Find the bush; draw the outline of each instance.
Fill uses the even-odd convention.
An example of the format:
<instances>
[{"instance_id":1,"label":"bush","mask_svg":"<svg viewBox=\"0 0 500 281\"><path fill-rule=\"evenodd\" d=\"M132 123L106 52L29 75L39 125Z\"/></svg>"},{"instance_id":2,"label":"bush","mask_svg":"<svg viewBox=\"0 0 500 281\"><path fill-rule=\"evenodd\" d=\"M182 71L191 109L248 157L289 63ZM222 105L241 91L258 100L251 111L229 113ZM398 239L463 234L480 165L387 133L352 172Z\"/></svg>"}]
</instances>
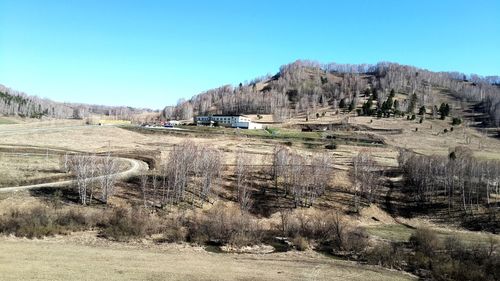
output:
<instances>
[{"instance_id":1,"label":"bush","mask_svg":"<svg viewBox=\"0 0 500 281\"><path fill-rule=\"evenodd\" d=\"M242 212L237 208L233 206L227 206L221 203L202 214L198 214L189 222L187 238L189 241L201 244L206 243L217 244L221 245L228 244L239 247L253 245L261 243L263 232L258 223L251 215Z\"/></svg>"},{"instance_id":2,"label":"bush","mask_svg":"<svg viewBox=\"0 0 500 281\"><path fill-rule=\"evenodd\" d=\"M383 243L377 245L373 248L367 252L366 259L369 264L373 264L387 267L392 268L396 268L401 269L404 261L405 257L404 253L402 249L398 244L394 243L387 244Z\"/></svg>"},{"instance_id":3,"label":"bush","mask_svg":"<svg viewBox=\"0 0 500 281\"><path fill-rule=\"evenodd\" d=\"M440 249L441 244L435 232L429 229L425 228L420 228L415 230L415 232L410 236L409 241L410 245L418 252L422 252L424 254L428 256L432 256L436 251Z\"/></svg>"},{"instance_id":4,"label":"bush","mask_svg":"<svg viewBox=\"0 0 500 281\"><path fill-rule=\"evenodd\" d=\"M364 229L357 227L355 228L347 231L347 235L348 239L346 239L345 246L346 249L352 252L359 254L364 252L368 245L369 237L369 236Z\"/></svg>"},{"instance_id":5,"label":"bush","mask_svg":"<svg viewBox=\"0 0 500 281\"><path fill-rule=\"evenodd\" d=\"M452 124L453 126L460 125L462 123L462 119L457 117L453 117L455 118L452 118Z\"/></svg>"},{"instance_id":6,"label":"bush","mask_svg":"<svg viewBox=\"0 0 500 281\"><path fill-rule=\"evenodd\" d=\"M339 251L347 251L357 253L363 252L368 243L368 236L365 231L359 228L352 228L340 214L328 212L317 212L312 214L302 211L298 211L294 213L288 213L286 217L285 236L290 237L301 237L307 240L314 240L322 247L326 250ZM281 231L284 226L280 226Z\"/></svg>"},{"instance_id":7,"label":"bush","mask_svg":"<svg viewBox=\"0 0 500 281\"><path fill-rule=\"evenodd\" d=\"M6 234L12 234L19 237L36 238L40 238L46 236L51 236L57 234L65 234L72 231L81 230L93 227L95 224L92 218L78 210L71 209L55 211L46 207L40 206L36 206L25 210L15 209L11 210L0 218L0 232Z\"/></svg>"},{"instance_id":8,"label":"bush","mask_svg":"<svg viewBox=\"0 0 500 281\"><path fill-rule=\"evenodd\" d=\"M17 209L11 210L0 222L0 232L7 234L13 234L18 237L37 238L53 235L59 233L59 231L50 218L47 208L40 207L36 207L24 212Z\"/></svg>"},{"instance_id":9,"label":"bush","mask_svg":"<svg viewBox=\"0 0 500 281\"><path fill-rule=\"evenodd\" d=\"M150 220L144 210L140 209L134 209L130 210L123 208L117 208L112 211L107 220L103 223L100 235L109 239L120 241L125 241L135 237L142 237L151 233L148 228L148 223Z\"/></svg>"},{"instance_id":10,"label":"bush","mask_svg":"<svg viewBox=\"0 0 500 281\"><path fill-rule=\"evenodd\" d=\"M179 214L175 214L168 217L165 221L165 228L163 231L163 241L172 243L173 242L182 242L187 241L188 237L188 229L186 226L188 221L186 217L184 217L184 212Z\"/></svg>"},{"instance_id":11,"label":"bush","mask_svg":"<svg viewBox=\"0 0 500 281\"><path fill-rule=\"evenodd\" d=\"M325 144L325 148L331 150L337 149L337 145L335 143L331 143L326 145Z\"/></svg>"},{"instance_id":12,"label":"bush","mask_svg":"<svg viewBox=\"0 0 500 281\"><path fill-rule=\"evenodd\" d=\"M82 230L88 227L92 227L95 224L92 219L79 210L71 209L69 211L63 212L59 214L55 220L55 223L69 230L75 231L78 230Z\"/></svg>"},{"instance_id":13,"label":"bush","mask_svg":"<svg viewBox=\"0 0 500 281\"><path fill-rule=\"evenodd\" d=\"M293 244L298 251L304 251L308 249L309 249L309 244L307 240L303 237L301 236L296 236L292 241Z\"/></svg>"}]
</instances>

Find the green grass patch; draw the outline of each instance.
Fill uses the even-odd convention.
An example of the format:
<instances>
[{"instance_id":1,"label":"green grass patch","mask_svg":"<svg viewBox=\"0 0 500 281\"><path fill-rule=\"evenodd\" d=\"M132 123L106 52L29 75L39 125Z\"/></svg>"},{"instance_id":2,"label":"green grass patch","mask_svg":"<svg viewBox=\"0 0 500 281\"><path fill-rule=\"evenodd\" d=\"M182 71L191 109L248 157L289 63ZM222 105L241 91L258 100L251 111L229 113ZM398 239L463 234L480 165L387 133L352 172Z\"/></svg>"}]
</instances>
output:
<instances>
[{"instance_id":1,"label":"green grass patch","mask_svg":"<svg viewBox=\"0 0 500 281\"><path fill-rule=\"evenodd\" d=\"M370 235L378 237L384 239L396 242L403 242L408 241L409 237L410 237L414 230L406 226L398 224L385 224L383 225L371 226L366 228L366 230Z\"/></svg>"},{"instance_id":2,"label":"green grass patch","mask_svg":"<svg viewBox=\"0 0 500 281\"><path fill-rule=\"evenodd\" d=\"M399 224L387 224L383 225L371 226L365 228L368 234L384 239L396 242L404 242L408 241L408 240L415 230L416 229ZM481 232L463 231L454 231L449 229L439 228L432 228L432 230L436 232L437 236L443 241L448 237L455 236L467 245L473 245L479 243L488 244L491 234ZM500 242L500 235L494 235L495 239L496 239Z\"/></svg>"},{"instance_id":3,"label":"green grass patch","mask_svg":"<svg viewBox=\"0 0 500 281\"><path fill-rule=\"evenodd\" d=\"M2 118L0 116L0 125L11 124L16 124L18 123L10 119Z\"/></svg>"}]
</instances>

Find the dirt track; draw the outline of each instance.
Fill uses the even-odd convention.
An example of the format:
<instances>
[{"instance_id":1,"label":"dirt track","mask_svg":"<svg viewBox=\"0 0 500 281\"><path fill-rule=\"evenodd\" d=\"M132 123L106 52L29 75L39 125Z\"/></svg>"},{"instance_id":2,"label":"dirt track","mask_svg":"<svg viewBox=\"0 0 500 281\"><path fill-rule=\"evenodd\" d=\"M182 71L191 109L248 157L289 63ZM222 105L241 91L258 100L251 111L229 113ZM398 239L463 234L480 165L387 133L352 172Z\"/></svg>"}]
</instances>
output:
<instances>
[{"instance_id":1,"label":"dirt track","mask_svg":"<svg viewBox=\"0 0 500 281\"><path fill-rule=\"evenodd\" d=\"M46 187L58 187L67 186L73 184L76 180L68 180L66 181L52 182L40 184L29 185L8 187L0 188L0 193L11 192ZM128 170L120 172L116 174L119 179L125 179L132 176L137 174L142 171L148 171L148 166L145 162L133 159L127 158L120 158L122 157L116 159L118 159L129 162L131 166ZM95 177L91 180L96 180L102 177Z\"/></svg>"}]
</instances>

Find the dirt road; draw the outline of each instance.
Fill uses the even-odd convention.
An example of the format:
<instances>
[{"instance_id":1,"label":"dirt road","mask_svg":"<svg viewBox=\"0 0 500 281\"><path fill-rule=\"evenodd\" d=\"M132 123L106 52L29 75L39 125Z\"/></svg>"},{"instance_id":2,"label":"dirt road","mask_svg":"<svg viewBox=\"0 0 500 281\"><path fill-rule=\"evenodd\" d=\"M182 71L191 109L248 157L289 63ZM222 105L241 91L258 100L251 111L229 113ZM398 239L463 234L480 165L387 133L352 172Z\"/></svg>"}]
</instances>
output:
<instances>
[{"instance_id":1,"label":"dirt road","mask_svg":"<svg viewBox=\"0 0 500 281\"><path fill-rule=\"evenodd\" d=\"M124 179L138 174L142 171L148 171L148 166L145 162L133 159L125 158L116 158L125 161L131 163L131 167L127 170L116 174L119 179ZM38 188L45 187L58 187L72 185L75 181L73 180L69 180L65 181L47 183L21 186L8 187L0 188L0 193L11 192ZM97 180L102 177L95 177L91 180Z\"/></svg>"}]
</instances>

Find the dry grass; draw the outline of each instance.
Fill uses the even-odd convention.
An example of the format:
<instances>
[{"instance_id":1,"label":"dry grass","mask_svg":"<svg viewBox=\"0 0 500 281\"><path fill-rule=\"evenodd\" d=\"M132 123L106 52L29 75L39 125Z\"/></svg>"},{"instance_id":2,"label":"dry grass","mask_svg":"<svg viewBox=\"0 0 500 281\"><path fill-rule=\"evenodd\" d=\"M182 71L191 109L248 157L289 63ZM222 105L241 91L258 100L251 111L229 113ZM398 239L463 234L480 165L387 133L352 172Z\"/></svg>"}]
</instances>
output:
<instances>
[{"instance_id":1,"label":"dry grass","mask_svg":"<svg viewBox=\"0 0 500 281\"><path fill-rule=\"evenodd\" d=\"M0 265L0 280L338 280L416 280L410 276L398 272L336 260L311 252L300 253L296 252L263 255L247 254L218 254L210 253L198 248L169 245L159 249L152 249L143 245L126 245L112 243L96 246L83 245L72 242L65 242L56 237L42 240L29 240L9 238L0 238L0 260L4 261Z\"/></svg>"},{"instance_id":2,"label":"dry grass","mask_svg":"<svg viewBox=\"0 0 500 281\"><path fill-rule=\"evenodd\" d=\"M428 155L436 154L441 155L447 154L449 149L458 146L465 146L471 149L477 157L488 159L500 159L500 140L485 136L475 129L466 127L463 125L455 126L453 133L449 131L451 127L451 120L427 119L421 124L416 120L410 121L400 118L388 118L380 119L368 117L358 117L352 120L355 124L362 124L377 129L402 129L404 133L396 135L386 135L384 136L388 144L398 147L403 147L421 153ZM470 138L470 143L466 143L466 137ZM444 129L448 129L449 133L444 133ZM372 124L369 120L373 120ZM418 127L418 131L414 130Z\"/></svg>"},{"instance_id":3,"label":"dry grass","mask_svg":"<svg viewBox=\"0 0 500 281\"><path fill-rule=\"evenodd\" d=\"M39 183L64 179L68 176L60 170L59 159L57 155L50 154L46 155L28 153L24 154L10 153L0 152L0 187Z\"/></svg>"},{"instance_id":4,"label":"dry grass","mask_svg":"<svg viewBox=\"0 0 500 281\"><path fill-rule=\"evenodd\" d=\"M6 261L0 265L1 279L27 279L64 280L68 279L147 280L232 280L236 279L253 280L305 280L309 279L326 280L341 278L347 280L407 280L412 279L398 273L336 261L310 252L263 255L225 255L208 253L191 249L187 250L157 246L146 249L128 244L113 244L96 247L50 238L42 241L0 238L0 260ZM234 164L236 150L242 149L252 156L249 165L264 163L270 164L270 154L275 144L282 143L284 139L266 139L258 137L237 135L175 134L143 134L115 127L84 126L78 121L61 122L48 121L5 125L0 126L0 145L49 147L96 153L111 150L117 152L151 151L165 159L172 147L188 138L197 143L209 144L224 151L224 164ZM422 123L400 119L379 119L367 117L351 118L350 123L359 124L376 129L402 129L402 133L393 135L375 131L369 132L381 136L390 145L383 147L367 147L339 144L335 150L326 150L321 147L312 149L303 144L304 140L294 140L290 147L303 155L318 152L331 154L335 158L334 188L328 191L326 197L317 201L321 209L346 210L352 200L348 193L342 192L351 188L347 171L353 156L360 152L370 152L380 165L396 167L397 147L404 147L426 154L446 154L449 147L466 144L464 134L473 140L468 146L477 152L475 156L500 159L500 141L483 136L473 129L458 127L452 133L442 134L443 130L452 126L440 120L427 120ZM360 215L363 219L356 222L364 225L371 234L380 238L398 241L407 240L413 230L394 223L392 218L379 209L370 208ZM6 206L35 201L27 192L15 195L0 195L8 197L0 200L0 214ZM48 167L34 157L27 162L34 163L30 167L31 172ZM461 232L464 240L484 239L483 235L471 232ZM0 167L0 171L15 170L17 174L10 177L29 178L21 169L4 168ZM327 114L320 122L340 121L340 117ZM457 231L438 228L439 235L448 236ZM121 197L113 200L127 201L128 189L123 188ZM280 130L292 136L302 134L292 129ZM0 160L1 165L14 165L15 161ZM375 222L370 217L375 217L379 222ZM223 182L224 186L228 186L229 182ZM481 150L477 149L481 142Z\"/></svg>"}]
</instances>

